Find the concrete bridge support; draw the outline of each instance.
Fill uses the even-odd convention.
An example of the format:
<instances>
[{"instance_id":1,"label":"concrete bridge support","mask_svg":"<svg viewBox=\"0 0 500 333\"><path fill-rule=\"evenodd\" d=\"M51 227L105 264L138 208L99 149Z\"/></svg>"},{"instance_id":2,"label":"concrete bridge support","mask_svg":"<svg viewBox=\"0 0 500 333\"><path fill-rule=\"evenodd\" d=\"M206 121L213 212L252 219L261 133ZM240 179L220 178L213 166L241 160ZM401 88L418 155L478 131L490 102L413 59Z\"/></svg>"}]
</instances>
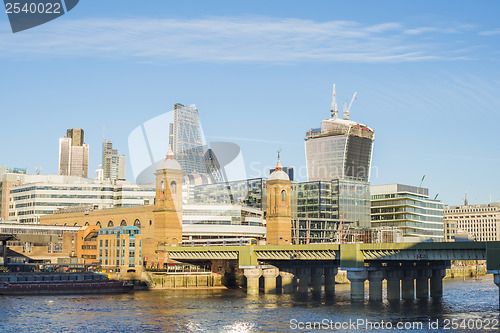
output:
<instances>
[{"instance_id":1,"label":"concrete bridge support","mask_svg":"<svg viewBox=\"0 0 500 333\"><path fill-rule=\"evenodd\" d=\"M494 273L494 282L497 286L498 287L500 288L500 276L500 272L498 273ZM500 289L499 290L499 305L500 303Z\"/></svg>"},{"instance_id":2,"label":"concrete bridge support","mask_svg":"<svg viewBox=\"0 0 500 333\"><path fill-rule=\"evenodd\" d=\"M262 274L264 278L264 293L269 294L276 294L277 292L276 283L276 279L279 274L279 270L276 268L268 268L262 270Z\"/></svg>"},{"instance_id":3,"label":"concrete bridge support","mask_svg":"<svg viewBox=\"0 0 500 333\"><path fill-rule=\"evenodd\" d=\"M302 267L301 268L297 268L298 284L298 293L308 293L309 289L309 281L311 273L311 269Z\"/></svg>"},{"instance_id":4,"label":"concrete bridge support","mask_svg":"<svg viewBox=\"0 0 500 333\"><path fill-rule=\"evenodd\" d=\"M390 300L400 300L401 296L401 285L402 271L399 269L393 269L395 270L391 270L387 271L386 279L387 281L387 299Z\"/></svg>"},{"instance_id":5,"label":"concrete bridge support","mask_svg":"<svg viewBox=\"0 0 500 333\"><path fill-rule=\"evenodd\" d=\"M294 289L294 281L295 275L289 270L285 271L280 271L279 274L281 276L282 284L282 293L285 294L289 294L293 293Z\"/></svg>"},{"instance_id":6,"label":"concrete bridge support","mask_svg":"<svg viewBox=\"0 0 500 333\"><path fill-rule=\"evenodd\" d=\"M430 294L432 298L441 298L443 295L443 279L446 275L446 271L443 267L438 269L432 269L432 275L430 279Z\"/></svg>"},{"instance_id":7,"label":"concrete bridge support","mask_svg":"<svg viewBox=\"0 0 500 333\"><path fill-rule=\"evenodd\" d=\"M247 281L247 294L250 295L258 295L259 293L259 280L262 274L262 269L258 268L247 268L245 269L244 270L244 276L246 277Z\"/></svg>"},{"instance_id":8,"label":"concrete bridge support","mask_svg":"<svg viewBox=\"0 0 500 333\"><path fill-rule=\"evenodd\" d=\"M336 276L338 272L338 268L336 267L328 267L324 268L324 277L325 293L328 294L334 294L335 292L335 276Z\"/></svg>"},{"instance_id":9,"label":"concrete bridge support","mask_svg":"<svg viewBox=\"0 0 500 333\"><path fill-rule=\"evenodd\" d=\"M402 299L414 299L415 295L415 283L414 283L416 276L416 270L412 269L406 269L403 271L402 284Z\"/></svg>"},{"instance_id":10,"label":"concrete bridge support","mask_svg":"<svg viewBox=\"0 0 500 333\"><path fill-rule=\"evenodd\" d=\"M432 275L432 271L429 269L420 269L417 271L416 286L416 297L419 298L428 298L429 296L429 279Z\"/></svg>"},{"instance_id":11,"label":"concrete bridge support","mask_svg":"<svg viewBox=\"0 0 500 333\"><path fill-rule=\"evenodd\" d=\"M385 277L384 271L380 270L377 270L373 271L369 271L368 273L369 287L369 300L372 301L381 301L382 299L382 282Z\"/></svg>"},{"instance_id":12,"label":"concrete bridge support","mask_svg":"<svg viewBox=\"0 0 500 333\"><path fill-rule=\"evenodd\" d=\"M311 269L311 283L312 293L316 295L320 295L322 290L323 267L315 267Z\"/></svg>"},{"instance_id":13,"label":"concrete bridge support","mask_svg":"<svg viewBox=\"0 0 500 333\"><path fill-rule=\"evenodd\" d=\"M351 284L351 301L356 302L364 302L364 283L368 277L368 270L347 270L347 278Z\"/></svg>"}]
</instances>

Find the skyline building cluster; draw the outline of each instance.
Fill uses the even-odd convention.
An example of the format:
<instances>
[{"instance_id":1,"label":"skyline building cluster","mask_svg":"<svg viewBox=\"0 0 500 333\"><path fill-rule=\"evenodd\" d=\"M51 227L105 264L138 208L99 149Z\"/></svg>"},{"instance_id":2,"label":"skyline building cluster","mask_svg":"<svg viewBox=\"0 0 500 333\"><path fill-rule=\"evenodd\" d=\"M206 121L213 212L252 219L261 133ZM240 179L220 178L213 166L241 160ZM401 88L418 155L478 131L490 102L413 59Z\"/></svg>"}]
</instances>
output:
<instances>
[{"instance_id":1,"label":"skyline building cluster","mask_svg":"<svg viewBox=\"0 0 500 333\"><path fill-rule=\"evenodd\" d=\"M400 184L370 186L370 173L374 140L374 130L362 123L350 120L350 107L344 109L344 119L339 118L334 96L332 102L331 117L322 121L320 128L309 129L305 136L305 152L308 180L304 182L292 182L288 197L291 207L292 229L287 241L302 244L318 242L343 242L348 232L372 228L400 230L405 240L455 240L447 234L444 238L443 205L440 200L429 198L428 189ZM88 146L84 142L84 131L80 129L68 129L65 138L60 138L59 174L77 178L48 179L11 176L15 173L26 173L24 169L2 168L9 176L0 183L0 193L2 197L1 217L27 223L37 223L41 215L51 214L58 210L76 206L93 205L97 209L128 207L152 204L152 188L144 188L144 193L138 193L141 187L125 182L125 155L119 155L112 142L103 138L102 163L94 181L87 179L88 169ZM269 179L262 178L228 181L218 158L220 152L224 153L224 149L210 149L204 141L198 111L195 105L185 105L176 103L173 112L173 122L169 124L168 141L171 153L182 171L182 180L175 186L182 187L180 200L188 213L182 222L197 230L203 225L243 222L249 214L256 218L260 211L263 215L255 220L256 226L262 226L266 218ZM483 220L470 229L467 224L476 220L457 222L462 217L455 217L445 225L473 234L476 239L490 238L500 238L499 219L493 218L487 220L485 233L479 233ZM278 171L286 174L289 181L293 181L293 166L280 167L270 170L270 175ZM201 239L214 236L207 228L203 233L192 232L189 239ZM261 229L254 233L246 233L247 236L263 237ZM96 189L110 194L98 196ZM232 222L227 221L225 216L233 216ZM214 209L207 209L201 207L209 205ZM222 153L223 161L228 159ZM243 208L235 210L235 205ZM241 228L240 234L246 234Z\"/></svg>"}]
</instances>

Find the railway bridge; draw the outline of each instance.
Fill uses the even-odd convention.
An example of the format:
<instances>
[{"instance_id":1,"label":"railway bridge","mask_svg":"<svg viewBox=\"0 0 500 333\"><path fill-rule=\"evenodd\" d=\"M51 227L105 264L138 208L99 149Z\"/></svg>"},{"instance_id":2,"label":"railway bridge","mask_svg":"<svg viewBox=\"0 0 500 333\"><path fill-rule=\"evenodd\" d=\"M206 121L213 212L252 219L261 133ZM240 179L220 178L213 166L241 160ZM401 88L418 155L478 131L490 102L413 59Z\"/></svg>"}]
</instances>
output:
<instances>
[{"instance_id":1,"label":"railway bridge","mask_svg":"<svg viewBox=\"0 0 500 333\"><path fill-rule=\"evenodd\" d=\"M441 298L443 293L443 279L451 260L486 260L488 273L494 274L495 284L500 287L500 242L425 242L423 243L385 243L278 245L212 246L184 246L180 247L160 246L157 252L163 252L165 256L173 260L191 262L215 260L237 260L239 268L242 269L247 282L247 294L259 294L259 280L263 277L264 282L263 289L264 293L290 293L294 292L305 293L310 291L317 294L323 292L333 294L335 290L335 278L339 268L346 270L351 287L351 301L363 301L365 297L365 280L369 282L369 300L382 301L383 280L387 281L387 300L422 298Z\"/></svg>"}]
</instances>

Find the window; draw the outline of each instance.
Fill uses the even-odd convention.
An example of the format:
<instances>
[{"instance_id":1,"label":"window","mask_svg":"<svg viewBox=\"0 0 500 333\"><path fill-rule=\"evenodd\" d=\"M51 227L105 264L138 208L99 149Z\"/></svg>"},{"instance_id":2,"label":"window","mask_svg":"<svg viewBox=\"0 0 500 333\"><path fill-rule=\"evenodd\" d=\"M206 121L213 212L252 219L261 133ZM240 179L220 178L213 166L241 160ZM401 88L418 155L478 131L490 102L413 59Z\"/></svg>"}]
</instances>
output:
<instances>
[{"instance_id":1,"label":"window","mask_svg":"<svg viewBox=\"0 0 500 333\"><path fill-rule=\"evenodd\" d=\"M172 194L176 194L176 182L174 181L173 180L170 184L171 195Z\"/></svg>"},{"instance_id":2,"label":"window","mask_svg":"<svg viewBox=\"0 0 500 333\"><path fill-rule=\"evenodd\" d=\"M284 190L282 190L281 195L282 198L281 199L282 201L286 201L286 191Z\"/></svg>"},{"instance_id":3,"label":"window","mask_svg":"<svg viewBox=\"0 0 500 333\"><path fill-rule=\"evenodd\" d=\"M137 218L134 222L134 226L140 228L141 226L140 220L138 219Z\"/></svg>"},{"instance_id":4,"label":"window","mask_svg":"<svg viewBox=\"0 0 500 333\"><path fill-rule=\"evenodd\" d=\"M127 226L127 222L124 220L122 220L120 226Z\"/></svg>"},{"instance_id":5,"label":"window","mask_svg":"<svg viewBox=\"0 0 500 333\"><path fill-rule=\"evenodd\" d=\"M111 220L109 221L107 226L110 227L114 227L114 224Z\"/></svg>"}]
</instances>

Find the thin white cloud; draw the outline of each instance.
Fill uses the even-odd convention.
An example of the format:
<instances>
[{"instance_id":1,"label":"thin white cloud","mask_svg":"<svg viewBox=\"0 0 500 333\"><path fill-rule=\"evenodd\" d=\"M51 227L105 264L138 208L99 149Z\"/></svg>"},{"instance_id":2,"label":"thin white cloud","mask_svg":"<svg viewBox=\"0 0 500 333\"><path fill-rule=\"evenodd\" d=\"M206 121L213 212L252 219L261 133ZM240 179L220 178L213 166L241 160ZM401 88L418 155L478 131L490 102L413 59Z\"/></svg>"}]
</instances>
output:
<instances>
[{"instance_id":1,"label":"thin white cloud","mask_svg":"<svg viewBox=\"0 0 500 333\"><path fill-rule=\"evenodd\" d=\"M486 36L496 35L500 34L500 29L495 30L483 31L482 31L478 33L479 35Z\"/></svg>"},{"instance_id":2,"label":"thin white cloud","mask_svg":"<svg viewBox=\"0 0 500 333\"><path fill-rule=\"evenodd\" d=\"M440 32L438 28L427 27L406 29L399 23L389 22L371 25L366 25L351 21L334 21L322 22L300 19L278 19L266 17L213 17L201 19L153 19L149 18L62 20L16 34L0 34L0 57L47 57L70 56L86 57L131 58L137 61L164 63L185 61L202 62L259 62L288 64L302 62L407 62L440 59L462 59L464 54L458 54L452 42L440 43L414 40L413 34Z\"/></svg>"}]
</instances>

